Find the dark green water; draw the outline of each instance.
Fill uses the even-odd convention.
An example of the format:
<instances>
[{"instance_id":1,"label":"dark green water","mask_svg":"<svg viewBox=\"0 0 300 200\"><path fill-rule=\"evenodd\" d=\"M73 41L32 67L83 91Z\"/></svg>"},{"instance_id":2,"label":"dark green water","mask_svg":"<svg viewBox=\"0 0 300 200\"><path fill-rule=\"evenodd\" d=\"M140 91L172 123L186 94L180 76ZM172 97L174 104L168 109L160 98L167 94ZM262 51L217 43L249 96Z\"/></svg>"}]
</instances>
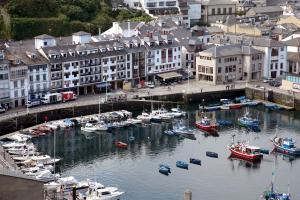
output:
<instances>
[{"instance_id":1,"label":"dark green water","mask_svg":"<svg viewBox=\"0 0 300 200\"><path fill-rule=\"evenodd\" d=\"M253 116L258 116L261 121L262 132L258 133L249 132L236 126L219 130L219 137L206 137L200 131L196 131L196 140L179 140L175 137L168 137L161 133L173 124L166 123L135 127L118 130L111 133L83 135L79 129L73 129L57 132L56 137L56 154L63 159L60 164L63 176L74 175L79 181L88 178L96 180L106 185L115 184L127 192L127 199L136 200L179 200L183 199L183 190L190 189L193 194L193 199L200 200L241 200L254 200L259 199L263 191L270 185L273 169L275 164L275 187L278 191L287 192L289 187L293 199L300 199L299 185L300 181L300 164L299 159L292 159L275 153L264 157L261 163L255 164L235 159L229 158L230 153L226 146L231 142L231 133L236 134L236 140L245 140L254 145L272 150L270 139L277 131L277 135L293 137L300 144L300 116L298 112L278 111L268 111L261 107L248 109ZM240 110L218 111L206 114L214 119L227 119L235 121L246 112L245 108ZM53 134L45 137L38 138L34 142L41 152L53 155ZM190 165L189 170L177 169L174 163L178 160L188 161L190 157L202 159L202 166ZM128 137L134 135L135 141L125 150L116 149L112 141L118 139L127 142ZM198 112L194 107L189 107L188 117L183 121L192 128L195 120L199 119ZM161 162L171 165L172 172L168 177L158 173L158 166ZM213 151L219 154L219 159L205 157L205 151Z\"/></svg>"}]
</instances>

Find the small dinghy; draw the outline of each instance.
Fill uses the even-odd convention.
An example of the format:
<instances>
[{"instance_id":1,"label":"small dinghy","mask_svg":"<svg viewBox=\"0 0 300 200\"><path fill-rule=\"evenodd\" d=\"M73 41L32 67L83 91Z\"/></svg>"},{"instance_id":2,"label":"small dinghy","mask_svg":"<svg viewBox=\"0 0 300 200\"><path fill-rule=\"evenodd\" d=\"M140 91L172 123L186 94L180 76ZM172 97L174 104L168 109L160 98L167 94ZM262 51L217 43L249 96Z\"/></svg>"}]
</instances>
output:
<instances>
[{"instance_id":1,"label":"small dinghy","mask_svg":"<svg viewBox=\"0 0 300 200\"><path fill-rule=\"evenodd\" d=\"M200 159L190 158L190 163L198 165L201 165L201 160Z\"/></svg>"},{"instance_id":2,"label":"small dinghy","mask_svg":"<svg viewBox=\"0 0 300 200\"><path fill-rule=\"evenodd\" d=\"M169 174L169 169L163 166L161 166L160 168L159 166L159 171L160 173L168 176Z\"/></svg>"},{"instance_id":3,"label":"small dinghy","mask_svg":"<svg viewBox=\"0 0 300 200\"><path fill-rule=\"evenodd\" d=\"M218 154L214 152L207 151L206 154L207 157L218 158Z\"/></svg>"},{"instance_id":4,"label":"small dinghy","mask_svg":"<svg viewBox=\"0 0 300 200\"><path fill-rule=\"evenodd\" d=\"M171 169L169 165L164 164L160 164L159 167L160 168L164 168L168 169L168 173L171 173Z\"/></svg>"},{"instance_id":5,"label":"small dinghy","mask_svg":"<svg viewBox=\"0 0 300 200\"><path fill-rule=\"evenodd\" d=\"M188 163L187 163L183 161L177 161L176 164L177 167L180 168L184 169L188 169Z\"/></svg>"}]
</instances>

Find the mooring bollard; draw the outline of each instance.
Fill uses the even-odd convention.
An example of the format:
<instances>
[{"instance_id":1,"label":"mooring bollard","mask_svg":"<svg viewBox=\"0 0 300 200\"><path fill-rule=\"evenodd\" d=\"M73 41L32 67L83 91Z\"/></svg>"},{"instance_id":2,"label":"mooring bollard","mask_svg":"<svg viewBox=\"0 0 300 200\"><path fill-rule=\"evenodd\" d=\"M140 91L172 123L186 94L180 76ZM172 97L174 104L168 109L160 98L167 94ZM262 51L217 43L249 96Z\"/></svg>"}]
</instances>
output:
<instances>
[{"instance_id":1,"label":"mooring bollard","mask_svg":"<svg viewBox=\"0 0 300 200\"><path fill-rule=\"evenodd\" d=\"M184 200L192 200L192 192L190 190L186 190L184 193Z\"/></svg>"}]
</instances>

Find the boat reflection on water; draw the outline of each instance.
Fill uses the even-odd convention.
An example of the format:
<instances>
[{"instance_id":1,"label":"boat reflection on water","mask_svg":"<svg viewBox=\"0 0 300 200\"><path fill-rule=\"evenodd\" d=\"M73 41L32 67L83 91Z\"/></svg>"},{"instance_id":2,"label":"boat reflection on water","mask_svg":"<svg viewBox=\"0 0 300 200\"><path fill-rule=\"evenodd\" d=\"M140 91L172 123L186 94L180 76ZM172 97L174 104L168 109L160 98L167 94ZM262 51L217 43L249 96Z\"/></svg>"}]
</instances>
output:
<instances>
[{"instance_id":1,"label":"boat reflection on water","mask_svg":"<svg viewBox=\"0 0 300 200\"><path fill-rule=\"evenodd\" d=\"M228 158L228 160L230 160L233 164L234 162L238 163L238 166L242 166L246 168L257 169L261 166L260 165L261 161L259 160L250 160L244 159L240 157L238 157L234 155L230 155Z\"/></svg>"},{"instance_id":2,"label":"boat reflection on water","mask_svg":"<svg viewBox=\"0 0 300 200\"><path fill-rule=\"evenodd\" d=\"M272 152L277 160L278 157L283 158L281 159L287 162L290 162L292 164L293 161L299 158L299 156L288 155L280 152L278 150L277 152L275 148Z\"/></svg>"},{"instance_id":3,"label":"boat reflection on water","mask_svg":"<svg viewBox=\"0 0 300 200\"><path fill-rule=\"evenodd\" d=\"M90 132L82 131L81 130L81 134L83 134L87 140L90 140L94 138L95 136L95 134Z\"/></svg>"},{"instance_id":4,"label":"boat reflection on water","mask_svg":"<svg viewBox=\"0 0 300 200\"><path fill-rule=\"evenodd\" d=\"M218 132L211 133L207 133L203 132L203 136L207 137L211 136L212 137L219 137L219 136Z\"/></svg>"}]
</instances>

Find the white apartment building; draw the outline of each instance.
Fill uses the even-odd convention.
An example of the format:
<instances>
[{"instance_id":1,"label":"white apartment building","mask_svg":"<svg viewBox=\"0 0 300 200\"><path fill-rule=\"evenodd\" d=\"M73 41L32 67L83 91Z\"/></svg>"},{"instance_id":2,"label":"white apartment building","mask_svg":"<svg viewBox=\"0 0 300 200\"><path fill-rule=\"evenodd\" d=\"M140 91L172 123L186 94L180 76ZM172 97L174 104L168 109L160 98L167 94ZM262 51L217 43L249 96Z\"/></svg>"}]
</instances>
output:
<instances>
[{"instance_id":1,"label":"white apartment building","mask_svg":"<svg viewBox=\"0 0 300 200\"><path fill-rule=\"evenodd\" d=\"M288 72L292 74L295 74L299 75L300 73L300 38L296 37L298 38L295 38L285 41L285 46L286 44L288 53L287 51L288 56L287 57L287 62Z\"/></svg>"},{"instance_id":2,"label":"white apartment building","mask_svg":"<svg viewBox=\"0 0 300 200\"><path fill-rule=\"evenodd\" d=\"M216 46L209 49L203 51L199 53L196 59L196 80L203 82L214 84L214 85L219 84L238 81L239 80L246 80L250 81L255 80L260 80L262 77L262 68L264 60L263 57L264 52L255 49L251 47L239 45L226 45L224 46Z\"/></svg>"},{"instance_id":3,"label":"white apartment building","mask_svg":"<svg viewBox=\"0 0 300 200\"><path fill-rule=\"evenodd\" d=\"M4 51L0 51L0 106L2 106L6 105L10 103L10 98L9 81L9 64L8 60L5 59L5 56Z\"/></svg>"},{"instance_id":4,"label":"white apartment building","mask_svg":"<svg viewBox=\"0 0 300 200\"><path fill-rule=\"evenodd\" d=\"M158 74L173 71L177 71L182 68L181 61L181 53L182 49L180 44L175 40L173 36L169 35L162 35L158 34L152 35L152 33L147 36L141 39L143 44L146 48L146 73L148 76L149 80L155 80L155 76Z\"/></svg>"},{"instance_id":5,"label":"white apartment building","mask_svg":"<svg viewBox=\"0 0 300 200\"><path fill-rule=\"evenodd\" d=\"M10 85L9 84L10 92L10 96L11 102L12 100L11 107L13 107L24 106L28 97L28 67L15 55L11 54L7 56L10 63L9 71L9 75Z\"/></svg>"}]
</instances>

